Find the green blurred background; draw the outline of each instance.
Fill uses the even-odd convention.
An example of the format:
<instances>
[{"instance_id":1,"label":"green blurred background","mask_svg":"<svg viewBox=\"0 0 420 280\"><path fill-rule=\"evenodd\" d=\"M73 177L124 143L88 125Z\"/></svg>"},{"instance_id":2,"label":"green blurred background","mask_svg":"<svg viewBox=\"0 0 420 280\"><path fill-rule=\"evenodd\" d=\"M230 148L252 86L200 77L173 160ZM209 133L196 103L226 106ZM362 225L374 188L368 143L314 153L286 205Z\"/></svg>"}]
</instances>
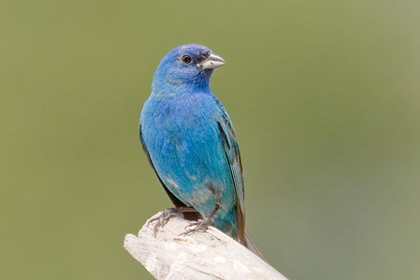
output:
<instances>
[{"instance_id":1,"label":"green blurred background","mask_svg":"<svg viewBox=\"0 0 420 280\"><path fill-rule=\"evenodd\" d=\"M122 246L125 233L135 233L151 215L171 205L143 154L138 138L138 119L142 105L148 96L153 73L161 58L173 47L192 42L207 45L228 62L213 75L212 88L228 110L235 125L243 157L246 185L247 227L255 242L272 265L291 279L418 279L420 271L420 109L420 1L309 1L104 1L0 0L0 279L152 279L145 269L125 252Z\"/></svg>"}]
</instances>

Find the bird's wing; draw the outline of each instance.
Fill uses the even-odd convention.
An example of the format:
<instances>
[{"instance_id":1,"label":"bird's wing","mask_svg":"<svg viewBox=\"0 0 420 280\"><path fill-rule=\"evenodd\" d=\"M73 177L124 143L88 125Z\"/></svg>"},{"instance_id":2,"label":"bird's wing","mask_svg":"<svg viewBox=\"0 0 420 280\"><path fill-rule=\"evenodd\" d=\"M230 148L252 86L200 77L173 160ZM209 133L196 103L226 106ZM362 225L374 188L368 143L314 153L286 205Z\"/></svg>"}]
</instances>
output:
<instances>
[{"instance_id":1,"label":"bird's wing","mask_svg":"<svg viewBox=\"0 0 420 280\"><path fill-rule=\"evenodd\" d=\"M230 172L234 185L237 198L237 203L235 207L236 213L238 232L238 238L240 243L243 243L245 238L245 214L244 191L243 172L240 153L234 130L232 124L228 115L222 104L217 100L215 100L220 110L220 116L217 121L219 131L226 158L229 165Z\"/></svg>"}]
</instances>

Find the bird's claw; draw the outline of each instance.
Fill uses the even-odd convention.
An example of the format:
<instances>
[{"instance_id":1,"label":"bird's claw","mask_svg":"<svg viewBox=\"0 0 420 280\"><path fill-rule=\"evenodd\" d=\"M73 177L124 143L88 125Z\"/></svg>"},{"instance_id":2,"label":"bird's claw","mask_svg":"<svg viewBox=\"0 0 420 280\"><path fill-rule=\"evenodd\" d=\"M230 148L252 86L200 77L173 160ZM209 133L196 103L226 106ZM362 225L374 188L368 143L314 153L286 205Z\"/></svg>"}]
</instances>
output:
<instances>
[{"instance_id":1,"label":"bird's claw","mask_svg":"<svg viewBox=\"0 0 420 280\"><path fill-rule=\"evenodd\" d=\"M190 224L185 227L184 229L190 228L180 235L182 235L186 236L199 232L205 232L208 228L213 222L214 219L209 217L207 218L206 216L206 218L198 220L199 221Z\"/></svg>"},{"instance_id":2,"label":"bird's claw","mask_svg":"<svg viewBox=\"0 0 420 280\"><path fill-rule=\"evenodd\" d=\"M169 220L173 217L177 215L178 211L176 211L176 208L170 208L166 209L158 216L148 220L147 224L146 225L148 226L154 223L155 223L153 227L154 237L156 238L157 233L159 229L159 228L163 228Z\"/></svg>"}]
</instances>

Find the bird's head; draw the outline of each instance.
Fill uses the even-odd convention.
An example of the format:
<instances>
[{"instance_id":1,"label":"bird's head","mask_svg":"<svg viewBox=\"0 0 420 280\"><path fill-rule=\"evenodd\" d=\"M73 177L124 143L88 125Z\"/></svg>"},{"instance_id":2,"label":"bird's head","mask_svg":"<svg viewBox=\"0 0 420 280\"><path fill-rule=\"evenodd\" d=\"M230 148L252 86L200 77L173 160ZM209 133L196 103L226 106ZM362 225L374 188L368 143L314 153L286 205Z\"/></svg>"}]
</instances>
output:
<instances>
[{"instance_id":1,"label":"bird's head","mask_svg":"<svg viewBox=\"0 0 420 280\"><path fill-rule=\"evenodd\" d=\"M188 90L204 90L209 88L209 79L213 69L223 65L225 60L215 54L209 49L207 47L195 44L189 44L180 46L170 51L161 61L155 73L152 86L154 91L162 92L162 90L176 91Z\"/></svg>"}]
</instances>

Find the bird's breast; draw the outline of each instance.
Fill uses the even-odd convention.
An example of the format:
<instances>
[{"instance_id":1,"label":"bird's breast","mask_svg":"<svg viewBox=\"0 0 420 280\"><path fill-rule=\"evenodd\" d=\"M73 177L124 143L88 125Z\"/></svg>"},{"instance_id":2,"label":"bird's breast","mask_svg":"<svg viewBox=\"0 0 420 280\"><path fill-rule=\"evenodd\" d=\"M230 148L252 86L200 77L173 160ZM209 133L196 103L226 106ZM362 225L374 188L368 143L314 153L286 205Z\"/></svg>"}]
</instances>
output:
<instances>
[{"instance_id":1,"label":"bird's breast","mask_svg":"<svg viewBox=\"0 0 420 280\"><path fill-rule=\"evenodd\" d=\"M215 107L214 99L209 96L197 94L186 96L174 96L160 100L150 99L142 114L142 125L145 132L146 141L163 147L175 149L179 151L185 151L187 147L192 148L196 146L205 146L213 142L217 136L217 124L214 119Z\"/></svg>"}]
</instances>

